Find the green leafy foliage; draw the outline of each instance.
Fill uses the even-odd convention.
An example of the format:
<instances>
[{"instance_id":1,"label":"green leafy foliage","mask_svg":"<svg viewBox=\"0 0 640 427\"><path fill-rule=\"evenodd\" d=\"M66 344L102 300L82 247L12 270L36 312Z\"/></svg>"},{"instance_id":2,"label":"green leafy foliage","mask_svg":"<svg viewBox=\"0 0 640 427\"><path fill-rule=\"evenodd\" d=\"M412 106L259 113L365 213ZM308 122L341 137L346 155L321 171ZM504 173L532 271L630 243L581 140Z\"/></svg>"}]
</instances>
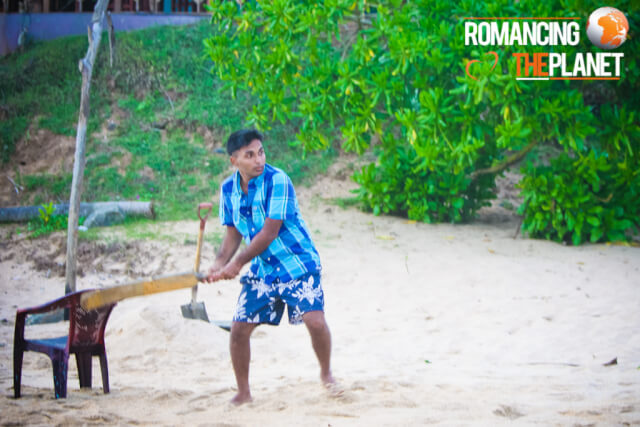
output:
<instances>
[{"instance_id":1,"label":"green leafy foliage","mask_svg":"<svg viewBox=\"0 0 640 427\"><path fill-rule=\"evenodd\" d=\"M241 11L231 2L211 2L212 28L204 49L215 64L215 71L233 93L249 91L256 100L246 119L267 130L274 122L300 123L290 142L311 151L328 147L333 139L340 139L343 149L360 153L373 148L379 159L355 174L364 206L376 213L400 214L422 221L466 221L492 198L497 174L527 157L532 166L521 169L525 176L522 187L528 202L520 208L530 235L566 241L566 231L531 199L538 191L532 180L534 176L568 173L567 178L601 176L600 187L592 192L610 194L637 186L638 148L637 86L640 76L637 51L640 46L635 36L616 50L625 54L621 80L614 82L547 81L531 82L515 80L517 62L512 53L562 51L571 59L578 52L596 51L584 34L576 47L464 46L464 16L557 16L587 18L601 3L578 0L540 2L535 0L478 2L467 0L453 3L422 0L411 2L388 0L375 3L375 8L364 0L335 0L320 2L279 0L245 3ZM588 202L608 213L607 202L616 214L591 228L583 227L570 242L619 238L632 230L632 223L623 219L638 211L640 199L602 198L596 194L585 199L583 184L569 185L562 203L577 210L592 209ZM631 28L640 24L640 11L628 0L615 5L627 14ZM475 80L465 74L465 67L471 59L480 61L474 65ZM550 150L561 156L550 163L543 154ZM498 53L498 65L493 70L492 49ZM580 174L570 169L576 167L586 168ZM605 172L603 163L612 167Z\"/></svg>"},{"instance_id":2,"label":"green leafy foliage","mask_svg":"<svg viewBox=\"0 0 640 427\"><path fill-rule=\"evenodd\" d=\"M640 231L640 209L637 201L640 196L640 170L629 171L624 164L612 163L606 154L597 155L592 150L588 155L574 160L565 154L552 159L550 165L536 167L531 164L527 165L527 174L520 184L525 201L520 208L520 213L529 212L524 218L523 229L532 236L570 243L577 245L586 241L592 242L625 240L627 231Z\"/></svg>"},{"instance_id":3,"label":"green leafy foliage","mask_svg":"<svg viewBox=\"0 0 640 427\"><path fill-rule=\"evenodd\" d=\"M30 237L35 238L52 233L52 232L62 230L66 230L68 223L68 215L55 215L50 217L48 221L45 224L41 218L30 220L27 224L27 231Z\"/></svg>"},{"instance_id":4,"label":"green leafy foliage","mask_svg":"<svg viewBox=\"0 0 640 427\"><path fill-rule=\"evenodd\" d=\"M55 210L55 209L52 202L48 204L43 205L38 209L39 213L39 217L43 224L46 225L50 222L49 221Z\"/></svg>"},{"instance_id":5,"label":"green leafy foliage","mask_svg":"<svg viewBox=\"0 0 640 427\"><path fill-rule=\"evenodd\" d=\"M39 216L31 220L27 223L27 232L31 238L35 238L52 233L53 231L66 230L68 225L68 215L54 215L55 209L52 202L47 203L49 204L43 204L38 208ZM85 218L80 216L79 221L80 226L84 222Z\"/></svg>"},{"instance_id":6,"label":"green leafy foliage","mask_svg":"<svg viewBox=\"0 0 640 427\"><path fill-rule=\"evenodd\" d=\"M370 164L355 174L354 179L360 184L359 197L366 207L371 209L376 215L381 213L403 215L410 219L428 222L454 221L459 222L469 219L482 205L479 201L491 198L492 182L484 182L488 179L484 176L478 180L471 180L461 174L445 173L435 173L431 171L412 167L416 156L415 151L397 145L395 152L385 152L381 154L378 165ZM484 197L467 197L481 191L488 192Z\"/></svg>"}]
</instances>

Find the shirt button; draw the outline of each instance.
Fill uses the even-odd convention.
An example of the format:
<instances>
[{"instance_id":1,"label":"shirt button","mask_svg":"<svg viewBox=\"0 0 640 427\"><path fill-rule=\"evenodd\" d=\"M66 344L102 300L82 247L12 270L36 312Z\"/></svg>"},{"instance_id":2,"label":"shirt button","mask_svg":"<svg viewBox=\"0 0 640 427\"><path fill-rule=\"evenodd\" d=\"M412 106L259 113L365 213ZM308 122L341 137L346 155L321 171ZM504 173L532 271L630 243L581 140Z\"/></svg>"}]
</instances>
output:
<instances>
[{"instance_id":1,"label":"shirt button","mask_svg":"<svg viewBox=\"0 0 640 427\"><path fill-rule=\"evenodd\" d=\"M280 268L278 267L275 269L278 271L280 271Z\"/></svg>"},{"instance_id":2,"label":"shirt button","mask_svg":"<svg viewBox=\"0 0 640 427\"><path fill-rule=\"evenodd\" d=\"M255 231L255 228L252 227L252 231Z\"/></svg>"},{"instance_id":3,"label":"shirt button","mask_svg":"<svg viewBox=\"0 0 640 427\"><path fill-rule=\"evenodd\" d=\"M267 261L270 261L270 257L269 258L268 256Z\"/></svg>"}]
</instances>

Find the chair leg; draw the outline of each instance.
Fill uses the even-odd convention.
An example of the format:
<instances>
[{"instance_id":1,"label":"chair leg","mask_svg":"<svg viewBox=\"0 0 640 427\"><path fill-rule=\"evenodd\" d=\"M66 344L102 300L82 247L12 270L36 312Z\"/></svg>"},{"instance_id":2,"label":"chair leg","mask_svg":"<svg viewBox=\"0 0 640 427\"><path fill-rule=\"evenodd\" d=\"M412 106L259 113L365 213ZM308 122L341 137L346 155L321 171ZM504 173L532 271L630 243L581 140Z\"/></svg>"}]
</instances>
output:
<instances>
[{"instance_id":1,"label":"chair leg","mask_svg":"<svg viewBox=\"0 0 640 427\"><path fill-rule=\"evenodd\" d=\"M18 399L21 395L21 373L22 369L23 361L24 350L21 348L14 348L14 397Z\"/></svg>"},{"instance_id":2,"label":"chair leg","mask_svg":"<svg viewBox=\"0 0 640 427\"><path fill-rule=\"evenodd\" d=\"M110 392L109 383L108 366L107 362L106 351L103 349L101 353L99 355L100 359L100 363L102 376L103 390L105 394Z\"/></svg>"},{"instance_id":3,"label":"chair leg","mask_svg":"<svg viewBox=\"0 0 640 427\"><path fill-rule=\"evenodd\" d=\"M81 388L92 388L92 356L91 352L78 352L75 353L78 372L80 385Z\"/></svg>"},{"instance_id":4,"label":"chair leg","mask_svg":"<svg viewBox=\"0 0 640 427\"><path fill-rule=\"evenodd\" d=\"M51 356L53 368L53 372L55 393L55 398L66 398L67 394L67 384L68 362L68 354L63 354L57 353Z\"/></svg>"}]
</instances>

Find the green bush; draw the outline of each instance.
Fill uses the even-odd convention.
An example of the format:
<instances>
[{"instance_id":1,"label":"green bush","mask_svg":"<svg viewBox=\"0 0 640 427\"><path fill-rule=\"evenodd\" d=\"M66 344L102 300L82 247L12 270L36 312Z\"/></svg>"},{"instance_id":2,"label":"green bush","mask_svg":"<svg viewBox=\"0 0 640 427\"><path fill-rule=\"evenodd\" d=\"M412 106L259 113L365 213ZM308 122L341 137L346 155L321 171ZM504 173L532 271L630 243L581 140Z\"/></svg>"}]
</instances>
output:
<instances>
[{"instance_id":1,"label":"green bush","mask_svg":"<svg viewBox=\"0 0 640 427\"><path fill-rule=\"evenodd\" d=\"M460 222L470 219L479 208L487 204L483 201L492 197L493 180L486 176L472 180L461 174L447 173L438 173L412 167L416 160L416 155L414 150L397 145L394 151L387 151L381 154L379 164L369 164L354 175L355 181L361 185L358 195L363 204L377 215L381 213L407 216L410 219L429 223L447 221ZM483 191L487 194L478 195Z\"/></svg>"},{"instance_id":2,"label":"green bush","mask_svg":"<svg viewBox=\"0 0 640 427\"><path fill-rule=\"evenodd\" d=\"M233 92L250 91L256 100L246 120L268 130L274 121L299 123L298 131L289 138L309 151L328 147L333 139L341 139L343 149L360 153L373 148L379 159L355 175L363 204L375 213L399 214L423 221L466 221L493 197L496 175L526 159L534 166L523 168L525 197L529 200L538 191L530 181L533 175L562 173L567 165L561 158L575 159L573 166L595 167L589 158L627 165L601 181L602 193L614 193L614 188L635 188L640 164L638 157L638 119L632 112L636 107L640 66L636 53L640 46L635 36L615 51L625 53L621 80L607 83L568 81L525 82L515 80L516 64L513 52L548 52L556 47L465 46L463 17L486 16L554 16L587 18L601 4L594 1L571 0L540 2L535 0L478 2L467 0L456 2L387 0L375 3L375 9L364 0L336 0L320 2L276 1L245 3L241 12L230 2L211 3L213 34L205 42L206 51L216 65L215 70ZM638 211L640 199L613 198L606 203L595 196L592 201L606 211L605 203L625 211L592 231L584 226L570 242L583 242L587 231L589 240L616 239L634 230L630 222L619 219ZM526 229L534 236L564 240L567 234L558 222L538 219L548 214L531 201L521 208ZM564 202L579 209L591 209L577 187L570 186ZM640 12L629 0L616 3L616 7L626 12L632 29L640 25ZM577 52L596 50L583 33L579 45L560 47L570 59ZM465 75L465 66L473 58L483 62L473 66L477 81ZM549 163L543 154L550 148L562 157ZM492 49L498 52L499 60L495 71L489 53ZM584 176L603 172L585 169Z\"/></svg>"},{"instance_id":3,"label":"green bush","mask_svg":"<svg viewBox=\"0 0 640 427\"><path fill-rule=\"evenodd\" d=\"M575 159L563 154L551 160L550 166L534 166L530 162L526 168L526 175L520 184L525 201L520 208L520 213L527 212L523 222L523 229L533 236L577 245L583 242L614 241L625 240L627 231L640 231L640 211L638 203L640 196L640 172L636 171L629 171L624 164L612 163L606 155L591 151L588 155Z\"/></svg>"}]
</instances>

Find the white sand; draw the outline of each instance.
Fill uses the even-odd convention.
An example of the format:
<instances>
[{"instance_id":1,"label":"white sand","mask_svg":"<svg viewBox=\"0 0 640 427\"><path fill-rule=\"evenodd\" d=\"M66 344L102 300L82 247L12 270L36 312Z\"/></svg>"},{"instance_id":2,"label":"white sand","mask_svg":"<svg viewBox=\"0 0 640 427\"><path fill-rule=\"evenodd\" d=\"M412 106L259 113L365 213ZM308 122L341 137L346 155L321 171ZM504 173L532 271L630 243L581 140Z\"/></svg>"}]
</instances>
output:
<instances>
[{"instance_id":1,"label":"white sand","mask_svg":"<svg viewBox=\"0 0 640 427\"><path fill-rule=\"evenodd\" d=\"M106 335L112 393L102 394L98 361L94 361L93 390L80 390L74 360L70 365L67 399L54 400L50 361L34 352L25 354L22 399L12 399L12 342L16 308L39 304L63 294L64 280L35 270L28 259L47 249L47 240L8 242L8 228L3 227L3 253L20 248L14 258L0 262L1 305L0 346L0 425L46 425L95 424L254 426L335 426L502 425L514 422L519 425L640 425L640 248L611 245L587 245L575 248L544 241L512 238L518 222L495 215L492 222L461 226L417 224L399 218L379 217L331 206L312 195L302 199L303 212L323 260L327 318L333 334L333 372L347 391L341 399L330 398L319 383L317 364L304 326L258 327L252 339L251 384L255 402L235 409L226 402L234 395L235 384L228 353L228 333L204 322L183 319L179 307L191 298L188 290L123 301L114 309ZM190 270L195 250L193 245L160 242L139 244L146 250L143 268L168 273ZM212 318L230 319L239 288L236 281L201 286L199 295ZM101 273L88 269L78 288L113 285L132 278L105 265ZM196 236L197 221L156 225L164 233ZM213 248L206 243L203 269L211 264ZM34 334L47 332L62 325L30 327ZM209 233L219 228L214 220L208 227ZM617 357L617 366L602 366Z\"/></svg>"}]
</instances>

